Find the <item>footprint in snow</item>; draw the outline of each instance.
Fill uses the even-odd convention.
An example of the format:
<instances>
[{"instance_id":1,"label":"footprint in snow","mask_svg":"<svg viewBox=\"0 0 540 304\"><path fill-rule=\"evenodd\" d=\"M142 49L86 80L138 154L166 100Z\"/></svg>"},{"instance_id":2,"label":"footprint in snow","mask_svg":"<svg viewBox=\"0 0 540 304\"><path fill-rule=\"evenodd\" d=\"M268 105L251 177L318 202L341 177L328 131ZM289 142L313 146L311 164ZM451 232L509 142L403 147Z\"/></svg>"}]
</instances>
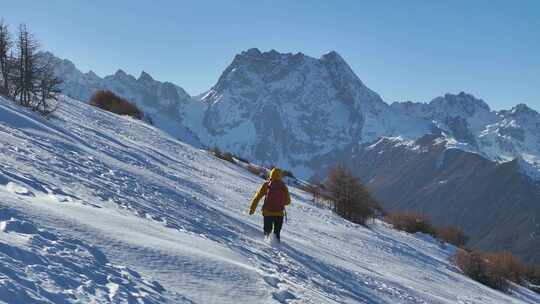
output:
<instances>
[{"instance_id":1,"label":"footprint in snow","mask_svg":"<svg viewBox=\"0 0 540 304\"><path fill-rule=\"evenodd\" d=\"M266 283L275 288L278 288L278 283L279 283L283 282L278 278L273 276L264 276L263 278Z\"/></svg>"},{"instance_id":2,"label":"footprint in snow","mask_svg":"<svg viewBox=\"0 0 540 304\"><path fill-rule=\"evenodd\" d=\"M296 295L287 288L285 287L287 283L277 277L266 275L268 276L263 276L264 281L269 285L274 288L279 290L272 293L272 297L281 303L288 303L293 300L297 299Z\"/></svg>"},{"instance_id":3,"label":"footprint in snow","mask_svg":"<svg viewBox=\"0 0 540 304\"><path fill-rule=\"evenodd\" d=\"M297 298L293 293L288 290L284 289L286 290L281 290L272 294L274 299L281 303L289 303L293 300L297 299Z\"/></svg>"},{"instance_id":4,"label":"footprint in snow","mask_svg":"<svg viewBox=\"0 0 540 304\"><path fill-rule=\"evenodd\" d=\"M8 182L6 186L5 187L7 191L12 193L15 194L25 196L36 196L30 190L24 187L12 182Z\"/></svg>"}]
</instances>

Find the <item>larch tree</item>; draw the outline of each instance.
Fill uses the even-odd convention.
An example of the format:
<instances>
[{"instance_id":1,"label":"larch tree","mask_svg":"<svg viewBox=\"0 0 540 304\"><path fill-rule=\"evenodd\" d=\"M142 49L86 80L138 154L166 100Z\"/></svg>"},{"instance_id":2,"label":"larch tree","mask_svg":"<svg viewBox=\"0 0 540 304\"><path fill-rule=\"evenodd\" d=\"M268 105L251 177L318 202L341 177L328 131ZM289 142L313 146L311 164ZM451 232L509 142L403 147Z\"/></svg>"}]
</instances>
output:
<instances>
[{"instance_id":1,"label":"larch tree","mask_svg":"<svg viewBox=\"0 0 540 304\"><path fill-rule=\"evenodd\" d=\"M33 109L45 115L47 115L55 111L58 105L58 96L61 92L60 85L62 84L62 80L55 75L54 70L54 65L51 56L39 56L40 63L37 87L37 91L38 97L33 105Z\"/></svg>"},{"instance_id":2,"label":"larch tree","mask_svg":"<svg viewBox=\"0 0 540 304\"><path fill-rule=\"evenodd\" d=\"M10 84L9 82L11 74L11 70L12 62L11 58L10 53L13 43L9 30L8 26L3 19L0 19L0 95L9 96L10 90Z\"/></svg>"},{"instance_id":3,"label":"larch tree","mask_svg":"<svg viewBox=\"0 0 540 304\"><path fill-rule=\"evenodd\" d=\"M15 82L15 92L14 97L16 97L21 105L27 107L31 107L36 94L36 82L39 72L37 58L38 43L30 32L25 24L20 24L17 43L17 70Z\"/></svg>"},{"instance_id":4,"label":"larch tree","mask_svg":"<svg viewBox=\"0 0 540 304\"><path fill-rule=\"evenodd\" d=\"M13 80L13 97L21 106L28 107L45 115L51 114L57 108L58 102L58 96L61 92L60 88L61 80L55 76L54 69L55 68L52 56L39 52L39 44L25 24L20 24L16 46L16 65Z\"/></svg>"},{"instance_id":5,"label":"larch tree","mask_svg":"<svg viewBox=\"0 0 540 304\"><path fill-rule=\"evenodd\" d=\"M332 200L334 212L346 219L359 224L365 225L368 219L373 218L380 207L377 201L372 197L367 188L360 182L359 178L353 175L351 171L347 169L342 165L337 165L330 170L324 185Z\"/></svg>"}]
</instances>

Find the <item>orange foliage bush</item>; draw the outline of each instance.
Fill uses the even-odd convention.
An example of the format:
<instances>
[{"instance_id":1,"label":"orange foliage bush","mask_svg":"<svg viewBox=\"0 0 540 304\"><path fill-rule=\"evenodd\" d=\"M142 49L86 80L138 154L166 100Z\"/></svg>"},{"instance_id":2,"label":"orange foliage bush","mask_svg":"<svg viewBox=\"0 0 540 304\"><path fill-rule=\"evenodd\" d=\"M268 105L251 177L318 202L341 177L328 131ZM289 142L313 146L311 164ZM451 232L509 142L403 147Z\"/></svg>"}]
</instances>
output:
<instances>
[{"instance_id":1,"label":"orange foliage bush","mask_svg":"<svg viewBox=\"0 0 540 304\"><path fill-rule=\"evenodd\" d=\"M474 251L468 252L464 250L460 249L452 258L454 262L463 272L467 276L477 281L495 289L506 291L510 286L509 282L513 282L521 285L527 277L528 270L526 265L518 258L508 252L502 252L486 253L478 251Z\"/></svg>"},{"instance_id":2,"label":"orange foliage bush","mask_svg":"<svg viewBox=\"0 0 540 304\"><path fill-rule=\"evenodd\" d=\"M444 226L446 227L442 227L436 228L435 235L436 233L436 237L446 242L458 247L461 247L465 245L468 239L468 238L462 230L458 228L449 226Z\"/></svg>"},{"instance_id":3,"label":"orange foliage bush","mask_svg":"<svg viewBox=\"0 0 540 304\"><path fill-rule=\"evenodd\" d=\"M426 216L422 214L410 212L393 212L385 217L385 221L393 225L395 229L412 233L421 232L433 235L435 230L432 224L430 219Z\"/></svg>"},{"instance_id":4,"label":"orange foliage bush","mask_svg":"<svg viewBox=\"0 0 540 304\"><path fill-rule=\"evenodd\" d=\"M90 105L95 106L104 110L115 113L121 115L128 115L137 119L142 119L144 115L142 111L138 109L136 105L121 97L108 90L98 90L93 95L90 100Z\"/></svg>"}]
</instances>

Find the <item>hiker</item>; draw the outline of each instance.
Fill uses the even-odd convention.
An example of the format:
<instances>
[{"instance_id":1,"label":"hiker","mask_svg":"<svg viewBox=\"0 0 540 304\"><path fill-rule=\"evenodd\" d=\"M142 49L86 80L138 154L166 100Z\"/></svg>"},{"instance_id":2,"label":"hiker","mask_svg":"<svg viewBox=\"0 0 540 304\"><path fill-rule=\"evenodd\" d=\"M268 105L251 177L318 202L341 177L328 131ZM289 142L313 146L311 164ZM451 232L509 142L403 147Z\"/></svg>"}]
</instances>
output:
<instances>
[{"instance_id":1,"label":"hiker","mask_svg":"<svg viewBox=\"0 0 540 304\"><path fill-rule=\"evenodd\" d=\"M280 241L280 232L283 224L283 220L286 213L285 210L285 206L289 205L291 201L287 186L286 186L281 177L281 171L277 168L273 168L270 173L270 178L259 189L252 201L249 213L250 215L254 214L260 199L265 196L262 212L264 219L264 236L268 238L273 229L273 231L277 240Z\"/></svg>"}]
</instances>

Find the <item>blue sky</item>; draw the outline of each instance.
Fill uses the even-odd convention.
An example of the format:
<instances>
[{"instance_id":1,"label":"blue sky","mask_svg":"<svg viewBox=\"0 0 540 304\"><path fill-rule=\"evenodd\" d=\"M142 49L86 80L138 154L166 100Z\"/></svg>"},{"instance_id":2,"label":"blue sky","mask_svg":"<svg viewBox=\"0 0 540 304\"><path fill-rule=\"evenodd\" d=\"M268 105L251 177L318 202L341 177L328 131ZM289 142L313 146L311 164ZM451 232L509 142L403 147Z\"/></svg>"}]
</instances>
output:
<instances>
[{"instance_id":1,"label":"blue sky","mask_svg":"<svg viewBox=\"0 0 540 304\"><path fill-rule=\"evenodd\" d=\"M27 23L46 49L71 60L83 71L92 70L101 76L113 73L119 68L137 76L144 69L157 79L171 81L183 87L193 96L211 88L235 54L254 46L263 50L275 49L282 52L302 52L316 58L332 49L341 54L361 79L388 102L399 100L428 101L447 92L454 93L465 91L483 99L495 109L508 108L522 102L540 111L540 0L500 1L496 0L406 1L202 1L54 0L4 1L0 14L14 29L21 22Z\"/></svg>"}]
</instances>

